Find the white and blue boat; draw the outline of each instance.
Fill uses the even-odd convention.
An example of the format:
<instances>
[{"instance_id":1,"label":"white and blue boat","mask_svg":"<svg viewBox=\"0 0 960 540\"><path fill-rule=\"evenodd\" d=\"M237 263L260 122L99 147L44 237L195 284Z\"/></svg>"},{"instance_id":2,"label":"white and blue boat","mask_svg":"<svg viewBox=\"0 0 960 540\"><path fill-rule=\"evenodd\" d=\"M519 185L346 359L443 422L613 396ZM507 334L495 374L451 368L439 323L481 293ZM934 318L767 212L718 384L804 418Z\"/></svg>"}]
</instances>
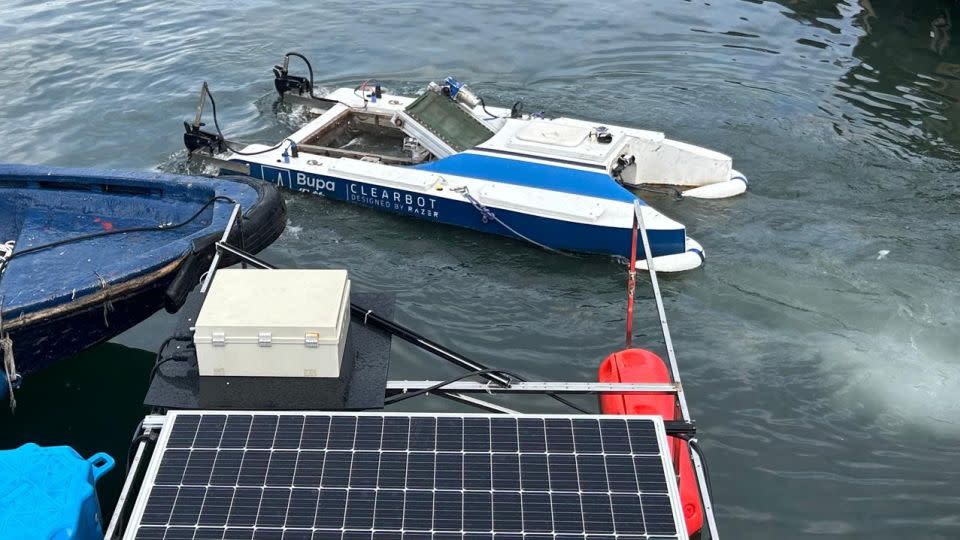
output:
<instances>
[{"instance_id":1,"label":"white and blue boat","mask_svg":"<svg viewBox=\"0 0 960 540\"><path fill-rule=\"evenodd\" d=\"M202 107L209 92L205 83L195 122L186 126L185 142L192 156L219 157L213 160L223 170L243 173L283 187L431 221L522 239L553 250L599 253L630 257L635 195L629 188L647 185L670 185L687 189L684 196L716 198L743 193L747 180L733 168L730 156L666 138L662 133L566 118L548 119L539 114L523 114L520 101L510 109L491 107L452 77L414 97L385 94L377 83L338 89L323 97L314 96L312 79L288 74L288 58L275 69L277 91L287 100L305 105L313 119L278 144L243 146L226 142L217 124L217 134L201 130ZM644 204L643 209L654 256L663 271L692 269L702 264L703 248L688 236L685 226Z\"/></svg>"}]
</instances>

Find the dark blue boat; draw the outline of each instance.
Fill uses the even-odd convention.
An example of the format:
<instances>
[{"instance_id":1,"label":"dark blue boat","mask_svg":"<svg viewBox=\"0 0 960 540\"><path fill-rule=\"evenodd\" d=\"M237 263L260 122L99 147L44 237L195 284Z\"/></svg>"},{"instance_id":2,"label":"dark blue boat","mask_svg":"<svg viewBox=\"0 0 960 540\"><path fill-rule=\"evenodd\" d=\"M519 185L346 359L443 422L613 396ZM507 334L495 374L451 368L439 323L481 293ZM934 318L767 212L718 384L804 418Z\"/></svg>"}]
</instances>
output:
<instances>
[{"instance_id":1,"label":"dark blue boat","mask_svg":"<svg viewBox=\"0 0 960 540\"><path fill-rule=\"evenodd\" d=\"M286 223L286 207L275 186L241 177L203 178L144 172L117 172L0 164L0 334L6 346L1 367L14 377L29 374L125 331L163 307L175 312L206 269L236 204L241 205L242 219L234 229L230 241L252 252L262 250L280 235Z\"/></svg>"}]
</instances>

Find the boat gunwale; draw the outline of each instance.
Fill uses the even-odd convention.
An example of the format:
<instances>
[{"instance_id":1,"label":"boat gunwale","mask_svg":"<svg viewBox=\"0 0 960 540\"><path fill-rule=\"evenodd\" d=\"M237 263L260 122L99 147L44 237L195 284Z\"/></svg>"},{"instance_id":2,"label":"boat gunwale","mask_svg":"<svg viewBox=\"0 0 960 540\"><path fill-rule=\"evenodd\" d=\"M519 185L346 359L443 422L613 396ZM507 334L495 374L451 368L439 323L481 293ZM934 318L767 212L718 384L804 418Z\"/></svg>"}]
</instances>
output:
<instances>
[{"instance_id":1,"label":"boat gunwale","mask_svg":"<svg viewBox=\"0 0 960 540\"><path fill-rule=\"evenodd\" d=\"M10 314L3 314L3 332L13 331L37 321L66 314L84 309L101 302L123 297L128 293L139 289L162 278L178 269L189 257L189 253L185 253L178 258L157 269L106 287L67 303L58 304L36 311L28 313L24 311L10 318Z\"/></svg>"}]
</instances>

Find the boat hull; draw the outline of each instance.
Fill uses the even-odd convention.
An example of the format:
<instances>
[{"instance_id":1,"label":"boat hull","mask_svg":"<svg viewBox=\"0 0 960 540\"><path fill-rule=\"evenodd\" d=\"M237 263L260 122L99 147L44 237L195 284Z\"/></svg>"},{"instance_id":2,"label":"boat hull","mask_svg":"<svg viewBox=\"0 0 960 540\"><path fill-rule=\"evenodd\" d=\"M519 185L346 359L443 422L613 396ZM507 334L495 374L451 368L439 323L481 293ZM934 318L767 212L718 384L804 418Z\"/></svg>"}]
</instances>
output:
<instances>
[{"instance_id":1,"label":"boat hull","mask_svg":"<svg viewBox=\"0 0 960 540\"><path fill-rule=\"evenodd\" d=\"M84 304L72 303L49 309L7 331L15 347L15 358L17 370L20 375L29 375L49 367L61 359L69 357L109 339L129 329L164 307L164 294L174 276L181 260L160 271L138 279L136 285L121 292L108 293L108 297Z\"/></svg>"},{"instance_id":2,"label":"boat hull","mask_svg":"<svg viewBox=\"0 0 960 540\"><path fill-rule=\"evenodd\" d=\"M251 176L281 187L388 212L420 219L533 242L557 250L609 254L629 258L632 228L594 225L497 208L491 209L497 219L491 219L469 201L444 197L330 175L304 174L294 169L260 164L255 162L242 162L249 166ZM654 257L686 252L686 232L682 229L650 229L648 232ZM611 204L622 204L632 209L632 203L611 202ZM643 250L641 245L638 251L642 259Z\"/></svg>"},{"instance_id":3,"label":"boat hull","mask_svg":"<svg viewBox=\"0 0 960 540\"><path fill-rule=\"evenodd\" d=\"M178 188L193 190L199 187L226 200L217 201L206 220L180 236L171 230L163 241L156 240L159 233L127 233L91 239L89 246L78 242L12 259L0 279L0 291L4 294L2 330L12 341L16 372L24 376L41 370L66 357L107 340L136 325L163 307L173 311L179 307L186 289L194 288L200 273L196 270L209 264L235 201L242 205L243 225L230 239L252 253L262 250L281 234L286 224L286 209L278 189L248 178L214 179L167 176L148 173L101 173L91 171L29 167L0 166L23 193L35 188L39 179L53 176L66 195L55 194L49 205L63 204L69 215L86 224L92 218L98 223L121 223L123 218L111 221L122 211L116 207L91 208L101 192L74 194L90 183L113 186L117 192L122 186L152 187L180 181ZM125 267L114 250L121 243L131 244L128 252L155 253L153 260L137 259ZM144 205L136 210L122 210L131 214L152 212L157 198L153 195L141 201L119 200L122 206ZM44 244L67 233L67 238L89 234L88 230L69 231L61 228L37 244ZM14 255L30 246L26 238L39 229L27 230L26 219ZM70 197L83 197L81 204L70 203ZM44 218L51 210L40 207L39 215ZM87 285L92 275L96 286Z\"/></svg>"}]
</instances>

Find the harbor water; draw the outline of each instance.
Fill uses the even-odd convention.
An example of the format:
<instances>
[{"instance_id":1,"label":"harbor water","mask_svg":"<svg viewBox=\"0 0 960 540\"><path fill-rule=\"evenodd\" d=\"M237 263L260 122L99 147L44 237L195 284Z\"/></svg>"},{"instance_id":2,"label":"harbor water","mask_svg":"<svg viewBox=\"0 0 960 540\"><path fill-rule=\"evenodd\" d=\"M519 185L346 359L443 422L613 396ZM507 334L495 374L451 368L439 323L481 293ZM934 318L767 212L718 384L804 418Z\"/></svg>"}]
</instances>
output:
<instances>
[{"instance_id":1,"label":"harbor water","mask_svg":"<svg viewBox=\"0 0 960 540\"><path fill-rule=\"evenodd\" d=\"M169 2L7 0L0 16L0 142L6 162L186 172L180 124L192 116L200 83L209 80L224 131L233 140L274 142L304 122L301 112L277 105L269 68L292 49L311 57L318 84L328 89L376 78L392 93L414 93L429 82L454 74L490 103L507 106L522 98L526 110L665 131L667 136L728 153L752 182L746 195L723 201L676 200L668 194L643 194L656 208L684 223L708 253L704 268L661 280L685 386L711 473L720 528L725 538L960 538L960 88L960 6L952 0L872 2L868 0L658 0L590 2L282 2L265 0ZM289 229L261 257L284 267L350 269L355 290L394 292L399 322L481 361L541 379L594 380L600 360L623 345L626 265L607 257L561 257L515 242L289 192ZM84 456L107 450L121 463L138 420L154 351L174 325L173 316L161 313L121 336L25 381L16 413L0 412L0 449L28 442L74 445ZM395 345L391 378L440 378L458 373L401 345ZM640 283L635 343L663 351L654 306L644 280ZM108 512L121 486L122 466L99 483ZM551 402L518 397L505 402L531 412L564 412ZM455 407L449 402L420 400L416 405L430 411Z\"/></svg>"}]
</instances>

